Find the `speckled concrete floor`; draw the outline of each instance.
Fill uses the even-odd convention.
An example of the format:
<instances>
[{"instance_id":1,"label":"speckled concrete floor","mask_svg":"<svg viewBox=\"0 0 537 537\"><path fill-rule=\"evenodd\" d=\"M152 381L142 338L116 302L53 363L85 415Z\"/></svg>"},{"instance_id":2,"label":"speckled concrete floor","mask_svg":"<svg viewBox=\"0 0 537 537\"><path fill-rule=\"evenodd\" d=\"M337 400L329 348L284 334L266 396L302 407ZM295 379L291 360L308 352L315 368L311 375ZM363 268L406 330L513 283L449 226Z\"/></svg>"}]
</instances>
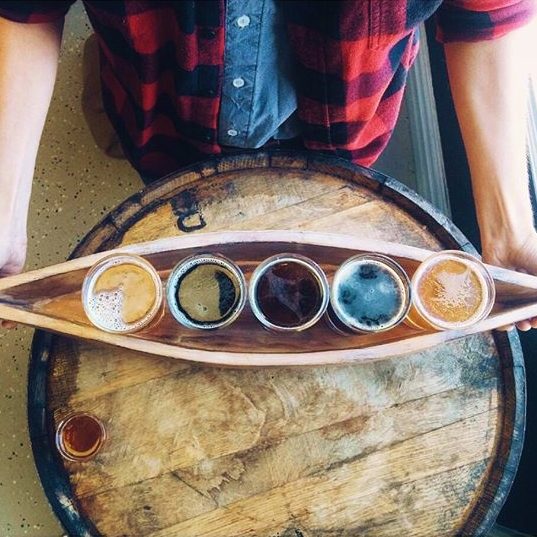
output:
<instances>
[{"instance_id":1,"label":"speckled concrete floor","mask_svg":"<svg viewBox=\"0 0 537 537\"><path fill-rule=\"evenodd\" d=\"M95 223L109 210L143 185L127 162L106 157L95 145L82 115L80 100L82 85L81 59L83 43L91 32L82 5L78 2L71 10L66 21L59 73L54 95L40 149L35 176L29 227L29 253L27 269L38 268L65 260L78 242ZM26 377L32 330L23 327L10 332L0 331L0 422L2 426L0 437L0 537L19 537L23 536L60 537L63 532L46 499L34 466L28 435L26 415ZM408 120L404 112L389 149L377 166L390 174L390 163L397 165L398 177L413 186L413 163L409 156L411 152Z\"/></svg>"},{"instance_id":2,"label":"speckled concrete floor","mask_svg":"<svg viewBox=\"0 0 537 537\"><path fill-rule=\"evenodd\" d=\"M111 208L143 186L137 175L127 162L108 158L95 146L82 115L80 97L82 85L81 62L82 48L90 29L82 5L77 2L67 17L58 79L37 162L30 217L28 269L45 266L65 260L79 240ZM64 533L49 507L34 466L27 430L26 410L27 366L32 329L19 328L11 332L0 331L0 422L2 426L0 437L0 537L36 536L57 537Z\"/></svg>"}]
</instances>

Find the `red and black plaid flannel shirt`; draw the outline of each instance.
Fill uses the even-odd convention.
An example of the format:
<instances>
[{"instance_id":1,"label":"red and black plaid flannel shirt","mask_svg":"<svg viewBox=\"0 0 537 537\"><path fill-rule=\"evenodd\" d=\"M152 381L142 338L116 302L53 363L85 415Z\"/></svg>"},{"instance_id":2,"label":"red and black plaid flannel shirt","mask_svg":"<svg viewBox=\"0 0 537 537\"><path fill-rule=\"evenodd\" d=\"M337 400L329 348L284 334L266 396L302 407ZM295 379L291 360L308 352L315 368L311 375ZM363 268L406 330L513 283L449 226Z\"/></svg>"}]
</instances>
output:
<instances>
[{"instance_id":1,"label":"red and black plaid flannel shirt","mask_svg":"<svg viewBox=\"0 0 537 537\"><path fill-rule=\"evenodd\" d=\"M473 41L499 37L526 22L534 10L535 0L418 0L280 1L297 65L298 112L305 148L334 153L368 167L373 163L387 144L397 119L407 75L418 49L417 26L436 11L438 15L438 35L441 41ZM224 58L224 0L199 1L84 1L86 10L97 35L101 51L101 75L105 106L131 163L144 177L159 177L208 154L218 154L222 151L216 138ZM19 22L40 23L63 17L73 1L13 2L0 1L0 15Z\"/></svg>"}]
</instances>

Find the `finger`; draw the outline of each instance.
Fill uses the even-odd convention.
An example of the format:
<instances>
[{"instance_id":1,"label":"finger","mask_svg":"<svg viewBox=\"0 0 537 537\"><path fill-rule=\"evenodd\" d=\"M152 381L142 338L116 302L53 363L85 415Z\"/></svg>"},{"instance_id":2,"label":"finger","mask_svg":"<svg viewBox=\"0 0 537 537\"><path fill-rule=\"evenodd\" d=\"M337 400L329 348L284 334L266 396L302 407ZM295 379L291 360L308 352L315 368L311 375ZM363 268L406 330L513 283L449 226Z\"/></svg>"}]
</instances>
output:
<instances>
[{"instance_id":1,"label":"finger","mask_svg":"<svg viewBox=\"0 0 537 537\"><path fill-rule=\"evenodd\" d=\"M537 328L537 318L533 318L529 320L530 323L532 328Z\"/></svg>"},{"instance_id":2,"label":"finger","mask_svg":"<svg viewBox=\"0 0 537 537\"><path fill-rule=\"evenodd\" d=\"M517 328L520 330L524 332L529 331L532 327L530 322L526 320L525 321L521 321L516 324Z\"/></svg>"},{"instance_id":3,"label":"finger","mask_svg":"<svg viewBox=\"0 0 537 537\"><path fill-rule=\"evenodd\" d=\"M14 322L12 321L0 321L0 328L7 329L12 329L16 327L18 325Z\"/></svg>"}]
</instances>

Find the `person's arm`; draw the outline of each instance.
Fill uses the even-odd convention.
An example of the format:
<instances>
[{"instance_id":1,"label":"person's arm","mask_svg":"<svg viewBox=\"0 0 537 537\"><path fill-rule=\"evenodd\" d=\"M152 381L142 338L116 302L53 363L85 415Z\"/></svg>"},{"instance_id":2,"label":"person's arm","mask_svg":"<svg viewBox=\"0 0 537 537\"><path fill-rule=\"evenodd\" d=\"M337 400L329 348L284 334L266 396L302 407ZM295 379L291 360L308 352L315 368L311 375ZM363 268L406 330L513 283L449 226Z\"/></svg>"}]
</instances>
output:
<instances>
[{"instance_id":1,"label":"person's arm","mask_svg":"<svg viewBox=\"0 0 537 537\"><path fill-rule=\"evenodd\" d=\"M529 83L529 56L534 48L531 44L529 27L525 26L496 39L473 42L454 42L445 44L445 49L451 89L470 167L473 190L483 250L483 258L487 262L537 274L537 235L534 229L533 216L528 186L526 133L527 133L527 103ZM518 327L524 330L537 326L537 322L533 320L519 323Z\"/></svg>"},{"instance_id":2,"label":"person's arm","mask_svg":"<svg viewBox=\"0 0 537 537\"><path fill-rule=\"evenodd\" d=\"M26 231L28 208L37 150L51 98L56 75L63 22L59 21L33 24L22 24L0 18L0 277L22 271L26 254Z\"/></svg>"}]
</instances>

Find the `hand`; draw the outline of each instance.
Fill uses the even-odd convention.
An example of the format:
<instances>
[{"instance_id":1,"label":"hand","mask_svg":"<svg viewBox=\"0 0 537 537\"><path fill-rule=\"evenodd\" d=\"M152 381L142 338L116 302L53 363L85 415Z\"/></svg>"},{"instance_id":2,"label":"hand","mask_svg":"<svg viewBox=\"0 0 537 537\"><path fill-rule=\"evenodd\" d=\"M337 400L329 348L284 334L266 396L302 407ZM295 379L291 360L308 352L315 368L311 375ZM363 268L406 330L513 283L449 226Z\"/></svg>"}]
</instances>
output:
<instances>
[{"instance_id":1,"label":"hand","mask_svg":"<svg viewBox=\"0 0 537 537\"><path fill-rule=\"evenodd\" d=\"M11 233L5 238L0 239L0 277L3 277L17 274L22 272L26 258L27 248L27 239L25 235L20 236L16 236ZM0 320L0 327L5 328L13 328L15 323Z\"/></svg>"},{"instance_id":2,"label":"hand","mask_svg":"<svg viewBox=\"0 0 537 537\"><path fill-rule=\"evenodd\" d=\"M524 237L517 241L513 238L509 241L501 242L496 242L493 247L483 249L483 262L522 272L537 275L537 233L533 230ZM537 317L516 323L516 327L522 331L527 331L533 328L537 328ZM511 329L513 326L503 328Z\"/></svg>"}]
</instances>

